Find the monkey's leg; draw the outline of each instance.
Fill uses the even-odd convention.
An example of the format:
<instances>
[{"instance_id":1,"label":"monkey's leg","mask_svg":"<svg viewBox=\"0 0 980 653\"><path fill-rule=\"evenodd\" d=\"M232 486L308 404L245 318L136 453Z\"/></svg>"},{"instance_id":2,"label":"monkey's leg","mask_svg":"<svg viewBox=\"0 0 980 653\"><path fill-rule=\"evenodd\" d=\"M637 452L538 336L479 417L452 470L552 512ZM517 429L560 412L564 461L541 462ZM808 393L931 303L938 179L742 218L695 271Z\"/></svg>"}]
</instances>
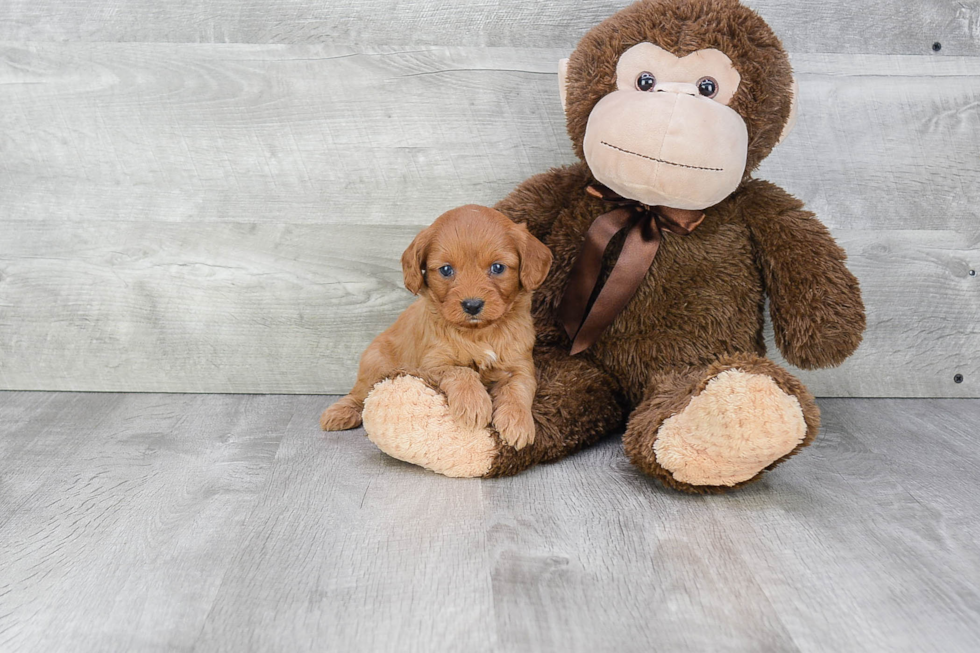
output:
<instances>
[{"instance_id":1,"label":"monkey's leg","mask_svg":"<svg viewBox=\"0 0 980 653\"><path fill-rule=\"evenodd\" d=\"M537 388L532 408L535 425L535 441L520 450L501 445L486 476L492 477L513 475L537 463L556 460L574 453L623 427L626 413L625 401L618 390L618 383L581 357L572 357L557 348L539 347L534 353L537 382Z\"/></svg>"},{"instance_id":2,"label":"monkey's leg","mask_svg":"<svg viewBox=\"0 0 980 653\"><path fill-rule=\"evenodd\" d=\"M624 439L624 446L633 463L671 488L693 493L718 493L750 483L811 442L819 429L819 411L812 396L798 380L773 362L753 354L723 356L710 367L657 375L652 379L645 398L631 415Z\"/></svg>"},{"instance_id":3,"label":"monkey's leg","mask_svg":"<svg viewBox=\"0 0 980 653\"><path fill-rule=\"evenodd\" d=\"M382 382L372 392L365 403L363 418L368 437L384 452L395 458L419 465L447 476L466 477L513 475L537 463L557 459L575 452L622 427L625 420L625 409L615 381L581 358L572 358L557 349L541 348L535 350L537 389L532 409L536 432L534 442L519 451L504 443L494 429L473 429L462 426L452 419L444 395L430 385L415 377L402 376Z\"/></svg>"}]
</instances>

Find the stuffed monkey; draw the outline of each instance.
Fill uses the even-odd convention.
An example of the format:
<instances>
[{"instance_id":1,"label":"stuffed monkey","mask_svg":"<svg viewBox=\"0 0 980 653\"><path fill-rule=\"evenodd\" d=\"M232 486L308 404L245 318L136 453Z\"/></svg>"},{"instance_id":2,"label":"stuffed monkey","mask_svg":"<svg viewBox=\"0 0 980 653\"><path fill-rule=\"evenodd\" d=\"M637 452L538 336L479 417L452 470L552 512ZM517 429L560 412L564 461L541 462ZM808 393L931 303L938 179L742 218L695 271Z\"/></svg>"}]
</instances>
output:
<instances>
[{"instance_id":1,"label":"stuffed monkey","mask_svg":"<svg viewBox=\"0 0 980 653\"><path fill-rule=\"evenodd\" d=\"M765 357L763 330L766 297L778 347L789 362L805 370L838 365L858 347L866 323L858 282L845 266L845 255L824 226L802 203L775 185L752 177L752 172L789 131L795 118L796 92L790 62L779 40L757 14L733 0L641 0L594 27L560 66L560 95L578 163L529 178L495 207L526 227L552 250L555 263L532 303L537 336L534 354L538 383L534 405L535 441L519 450L503 443L492 427L465 430L449 419L444 397L418 379L402 376L379 383L365 403L364 426L373 442L388 454L450 476L498 476L515 474L537 463L560 459L625 428L624 447L633 464L671 488L699 494L744 486L812 442L819 428L819 412L813 397L794 376Z\"/></svg>"}]
</instances>

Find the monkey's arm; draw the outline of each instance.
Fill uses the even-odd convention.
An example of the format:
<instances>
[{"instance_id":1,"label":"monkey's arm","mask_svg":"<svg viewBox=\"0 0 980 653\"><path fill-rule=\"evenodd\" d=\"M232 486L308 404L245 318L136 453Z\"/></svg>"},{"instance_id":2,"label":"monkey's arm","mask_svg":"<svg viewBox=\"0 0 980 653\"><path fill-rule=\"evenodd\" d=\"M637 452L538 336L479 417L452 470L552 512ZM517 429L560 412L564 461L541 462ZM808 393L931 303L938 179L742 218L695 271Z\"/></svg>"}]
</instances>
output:
<instances>
[{"instance_id":1,"label":"monkey's arm","mask_svg":"<svg viewBox=\"0 0 980 653\"><path fill-rule=\"evenodd\" d=\"M751 181L745 186L748 196L743 208L743 215L752 234L770 303L770 311L776 343L788 362L805 370L839 365L859 346L866 323L865 312L858 281L845 266L846 254L836 243L825 226L795 198L769 182Z\"/></svg>"},{"instance_id":2,"label":"monkey's arm","mask_svg":"<svg viewBox=\"0 0 980 653\"><path fill-rule=\"evenodd\" d=\"M579 163L573 165L557 168L532 176L520 184L506 197L493 207L515 222L526 224L531 234L540 240L544 240L550 232L552 225L561 211L570 205L570 196L584 193L592 178L585 164Z\"/></svg>"}]
</instances>

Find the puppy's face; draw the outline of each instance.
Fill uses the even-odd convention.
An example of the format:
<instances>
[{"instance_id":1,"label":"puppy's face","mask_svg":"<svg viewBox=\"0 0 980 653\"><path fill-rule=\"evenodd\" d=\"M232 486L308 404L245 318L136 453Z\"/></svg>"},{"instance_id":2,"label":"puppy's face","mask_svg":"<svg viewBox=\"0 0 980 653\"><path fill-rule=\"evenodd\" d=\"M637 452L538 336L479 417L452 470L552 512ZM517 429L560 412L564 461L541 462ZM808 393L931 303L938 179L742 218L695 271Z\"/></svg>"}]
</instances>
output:
<instances>
[{"instance_id":1,"label":"puppy's face","mask_svg":"<svg viewBox=\"0 0 980 653\"><path fill-rule=\"evenodd\" d=\"M419 234L403 255L402 261L406 287L414 293L423 293L447 322L462 328L479 328L493 323L506 315L518 297L538 287L544 280L550 267L552 257L548 248L528 233L526 227L514 223L501 213L486 207L469 205L447 212Z\"/></svg>"}]
</instances>

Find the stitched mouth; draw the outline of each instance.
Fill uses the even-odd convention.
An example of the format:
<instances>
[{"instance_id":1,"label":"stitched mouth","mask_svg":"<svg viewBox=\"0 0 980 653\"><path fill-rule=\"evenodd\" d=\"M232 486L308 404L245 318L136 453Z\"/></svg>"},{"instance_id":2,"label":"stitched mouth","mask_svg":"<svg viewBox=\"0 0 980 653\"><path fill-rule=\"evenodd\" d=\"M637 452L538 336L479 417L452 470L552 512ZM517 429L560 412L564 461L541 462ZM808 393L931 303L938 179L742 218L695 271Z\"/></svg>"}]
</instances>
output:
<instances>
[{"instance_id":1,"label":"stitched mouth","mask_svg":"<svg viewBox=\"0 0 980 653\"><path fill-rule=\"evenodd\" d=\"M656 162L678 167L696 170L721 172L725 169L717 168L704 167L682 164L645 155L627 150L616 146L604 141L600 141L602 145L606 146L612 149L628 154Z\"/></svg>"}]
</instances>

